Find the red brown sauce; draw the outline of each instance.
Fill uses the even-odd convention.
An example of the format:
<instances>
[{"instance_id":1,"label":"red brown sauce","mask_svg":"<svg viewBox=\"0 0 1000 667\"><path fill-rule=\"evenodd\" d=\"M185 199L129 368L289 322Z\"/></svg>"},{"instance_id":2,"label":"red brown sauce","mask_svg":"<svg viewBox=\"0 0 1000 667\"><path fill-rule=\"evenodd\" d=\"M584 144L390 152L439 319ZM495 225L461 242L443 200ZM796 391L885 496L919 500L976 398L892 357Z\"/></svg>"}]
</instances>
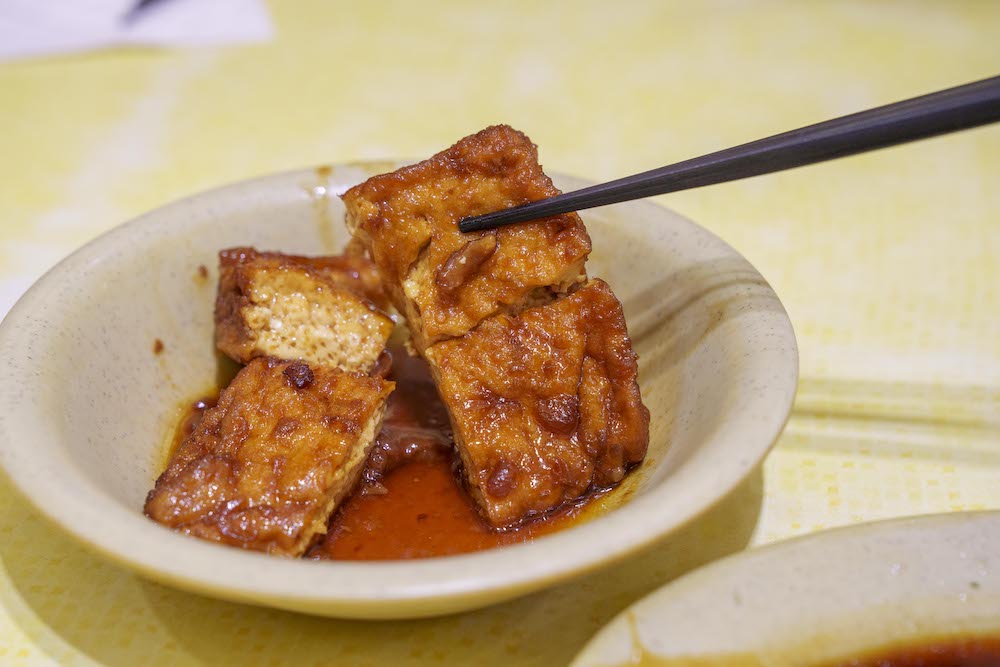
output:
<instances>
[{"instance_id":1,"label":"red brown sauce","mask_svg":"<svg viewBox=\"0 0 1000 667\"><path fill-rule=\"evenodd\" d=\"M453 440L447 412L438 395L426 362L419 358L410 356L402 347L396 347L380 357L375 372L384 375L398 384L387 402L383 424L367 463L359 493L365 495L384 495L382 480L396 469L408 463L443 461L450 465L453 447Z\"/></svg>"},{"instance_id":2,"label":"red brown sauce","mask_svg":"<svg viewBox=\"0 0 1000 667\"><path fill-rule=\"evenodd\" d=\"M832 663L829 667L1000 667L1000 637L960 637L934 640L905 646L883 649L849 660Z\"/></svg>"},{"instance_id":3,"label":"red brown sauce","mask_svg":"<svg viewBox=\"0 0 1000 667\"><path fill-rule=\"evenodd\" d=\"M588 503L606 492L602 489L558 510L505 530L494 529L482 518L462 482L448 417L424 360L409 356L402 347L393 347L388 359L380 359L377 371L382 375L388 365L388 378L398 383L388 399L383 423L358 487L332 517L326 537L307 552L307 558L343 560L387 560L421 558L467 553L522 542L564 528L578 518ZM206 410L216 405L216 397L205 397L188 405L175 432L171 452L194 430Z\"/></svg>"},{"instance_id":4,"label":"red brown sauce","mask_svg":"<svg viewBox=\"0 0 1000 667\"><path fill-rule=\"evenodd\" d=\"M344 503L332 520L326 538L309 552L308 557L319 559L350 560L385 560L423 558L468 553L531 540L564 527L578 517L585 503L576 504L508 530L494 530L481 518L456 475L450 456L408 461L382 478L383 495L355 494Z\"/></svg>"}]
</instances>

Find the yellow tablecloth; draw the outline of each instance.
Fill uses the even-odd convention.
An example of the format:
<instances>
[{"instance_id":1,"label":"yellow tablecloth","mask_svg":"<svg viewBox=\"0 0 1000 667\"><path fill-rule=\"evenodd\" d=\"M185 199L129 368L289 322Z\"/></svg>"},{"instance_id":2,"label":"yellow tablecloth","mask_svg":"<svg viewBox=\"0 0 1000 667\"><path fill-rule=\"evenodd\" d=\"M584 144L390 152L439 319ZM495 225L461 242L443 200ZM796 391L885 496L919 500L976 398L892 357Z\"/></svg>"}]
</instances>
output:
<instances>
[{"instance_id":1,"label":"yellow tablecloth","mask_svg":"<svg viewBox=\"0 0 1000 667\"><path fill-rule=\"evenodd\" d=\"M0 302L2 313L41 272L81 243L144 210L200 189L274 170L344 160L426 155L487 124L504 121L524 130L539 144L546 168L601 179L628 174L810 122L995 74L1000 67L1000 4L990 2L786 3L529 2L343 3L311 1L271 3L279 38L265 46L176 52L126 50L0 66ZM91 555L41 521L5 480L0 481L0 664L394 664L564 664L601 624L637 597L702 562L744 547L832 526L906 514L1000 507L1000 169L1000 127L992 127L786 173L669 196L664 202L717 233L746 255L772 283L794 321L801 350L801 387L792 420L761 473L677 538L612 570L488 610L426 622L368 623L324 620L210 600L148 583Z\"/></svg>"}]
</instances>

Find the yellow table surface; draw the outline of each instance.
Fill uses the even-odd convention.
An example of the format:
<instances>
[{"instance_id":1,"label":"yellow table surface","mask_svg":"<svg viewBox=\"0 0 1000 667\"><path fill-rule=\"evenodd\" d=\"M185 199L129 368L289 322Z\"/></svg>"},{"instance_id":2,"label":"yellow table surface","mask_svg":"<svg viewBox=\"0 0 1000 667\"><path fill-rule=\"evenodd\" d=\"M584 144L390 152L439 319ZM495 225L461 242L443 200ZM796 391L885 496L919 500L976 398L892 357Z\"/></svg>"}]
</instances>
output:
<instances>
[{"instance_id":1,"label":"yellow table surface","mask_svg":"<svg viewBox=\"0 0 1000 667\"><path fill-rule=\"evenodd\" d=\"M996 74L1000 67L1000 4L993 2L768 3L540 2L341 3L316 0L270 3L279 37L267 46L180 51L125 50L0 65L0 307L3 313L40 273L83 242L142 211L203 188L276 170L336 161L427 155L488 124L507 121L538 142L545 168L601 179L625 175L833 116ZM791 422L762 471L703 519L663 545L606 572L504 605L454 617L413 622L341 622L214 601L153 584L101 560L52 529L0 478L0 664L292 664L564 664L603 623L638 597L701 563L739 549L834 526L900 515L1000 507L1000 127L994 126L786 173L664 197L663 202L720 235L755 263L783 300L795 326L801 350L801 385Z\"/></svg>"}]
</instances>

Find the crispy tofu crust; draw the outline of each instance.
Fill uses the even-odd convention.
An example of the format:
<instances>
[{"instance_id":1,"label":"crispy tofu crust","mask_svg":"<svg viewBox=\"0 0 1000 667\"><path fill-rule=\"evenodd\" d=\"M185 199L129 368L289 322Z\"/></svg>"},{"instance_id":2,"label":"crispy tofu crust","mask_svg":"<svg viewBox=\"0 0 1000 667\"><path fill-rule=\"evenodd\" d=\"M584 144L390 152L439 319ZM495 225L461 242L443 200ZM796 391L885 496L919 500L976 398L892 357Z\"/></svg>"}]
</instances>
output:
<instances>
[{"instance_id":1,"label":"crispy tofu crust","mask_svg":"<svg viewBox=\"0 0 1000 667\"><path fill-rule=\"evenodd\" d=\"M207 411L193 432L181 444L146 500L145 513L152 519L175 530L207 540L285 556L300 556L319 535L324 534L331 513L356 484L381 423L386 399L395 384L376 377L271 358L253 359L221 394L217 406Z\"/></svg>"},{"instance_id":2,"label":"crispy tofu crust","mask_svg":"<svg viewBox=\"0 0 1000 667\"><path fill-rule=\"evenodd\" d=\"M349 230L363 243L376 265L394 305L405 316L418 352L441 340L465 334L486 317L499 312L514 312L568 291L586 279L584 263L591 249L591 241L578 214L567 214L487 232L461 234L456 225L461 218L539 200L559 193L538 163L536 146L523 134L505 125L487 128L423 162L372 178L343 194Z\"/></svg>"},{"instance_id":3,"label":"crispy tofu crust","mask_svg":"<svg viewBox=\"0 0 1000 667\"><path fill-rule=\"evenodd\" d=\"M332 366L350 371L368 371L373 367L392 332L394 322L375 304L387 302L377 273L370 260L358 254L332 257L306 257L257 251L252 248L232 248L220 252L220 276L215 311L217 348L238 362L245 363L254 357L271 356L286 359L301 359L312 364Z\"/></svg>"},{"instance_id":4,"label":"crispy tofu crust","mask_svg":"<svg viewBox=\"0 0 1000 667\"><path fill-rule=\"evenodd\" d=\"M463 337L437 343L426 351L441 397L449 412L469 491L494 526L508 526L585 494L590 489L620 482L628 467L644 458L648 441L649 412L642 402L637 381L637 357L633 351L620 304L606 283L596 278L570 295L514 316L499 315L486 320Z\"/></svg>"}]
</instances>

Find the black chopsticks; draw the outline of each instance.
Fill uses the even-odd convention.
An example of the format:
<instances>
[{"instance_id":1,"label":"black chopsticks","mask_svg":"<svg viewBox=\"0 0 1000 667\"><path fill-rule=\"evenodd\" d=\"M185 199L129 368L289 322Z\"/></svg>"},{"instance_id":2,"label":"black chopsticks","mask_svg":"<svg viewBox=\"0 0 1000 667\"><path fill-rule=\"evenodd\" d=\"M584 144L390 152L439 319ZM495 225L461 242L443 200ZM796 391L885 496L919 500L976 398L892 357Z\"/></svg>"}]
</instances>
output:
<instances>
[{"instance_id":1,"label":"black chopsticks","mask_svg":"<svg viewBox=\"0 0 1000 667\"><path fill-rule=\"evenodd\" d=\"M837 118L631 176L516 207L464 219L458 224L461 231L472 232L600 206L780 171L1000 121L1000 76L991 78Z\"/></svg>"},{"instance_id":2,"label":"black chopsticks","mask_svg":"<svg viewBox=\"0 0 1000 667\"><path fill-rule=\"evenodd\" d=\"M126 25L130 25L134 23L141 17L145 15L148 9L154 5L163 4L164 0L135 0L131 6L121 18L121 22Z\"/></svg>"}]
</instances>

